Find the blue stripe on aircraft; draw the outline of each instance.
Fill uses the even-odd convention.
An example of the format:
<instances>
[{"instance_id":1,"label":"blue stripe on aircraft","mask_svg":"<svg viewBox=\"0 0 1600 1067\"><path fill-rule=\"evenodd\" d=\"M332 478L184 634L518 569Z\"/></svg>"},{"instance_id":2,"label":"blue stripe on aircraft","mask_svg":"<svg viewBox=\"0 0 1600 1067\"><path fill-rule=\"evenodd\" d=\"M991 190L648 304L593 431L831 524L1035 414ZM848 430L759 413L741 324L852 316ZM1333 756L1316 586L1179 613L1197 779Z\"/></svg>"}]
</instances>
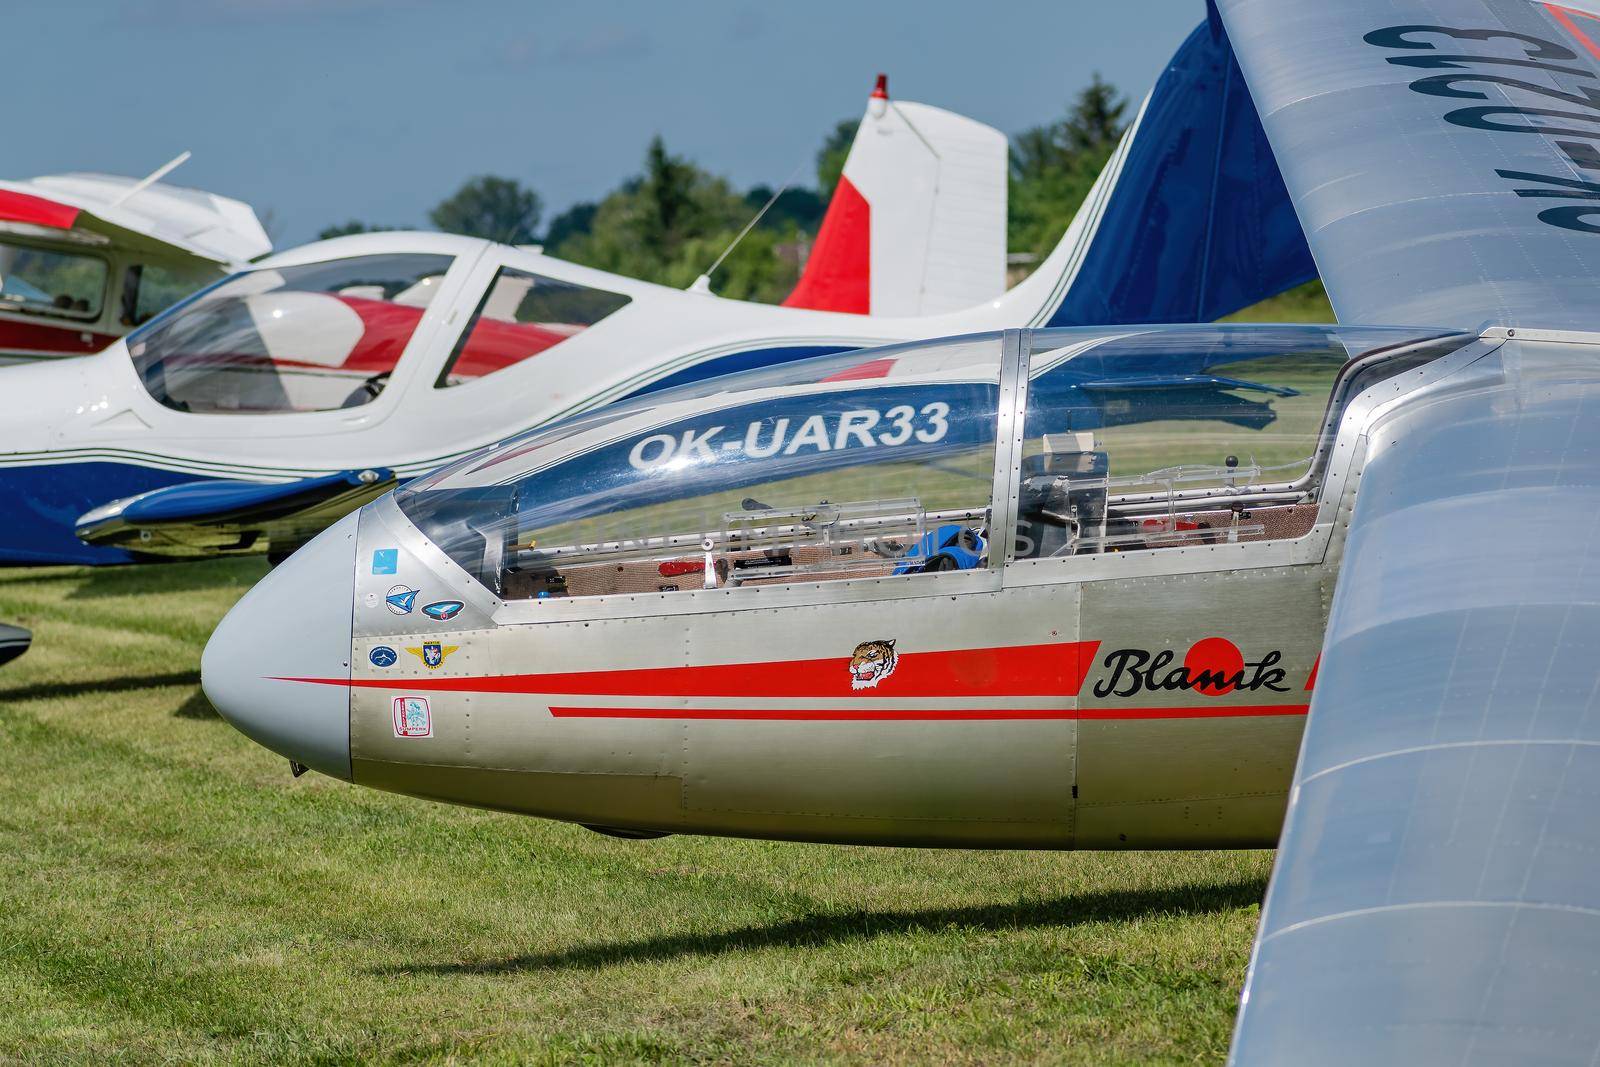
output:
<instances>
[{"instance_id":1,"label":"blue stripe on aircraft","mask_svg":"<svg viewBox=\"0 0 1600 1067\"><path fill-rule=\"evenodd\" d=\"M96 506L145 491L200 480L198 475L117 462L95 461L60 464L0 467L0 499L7 518L0 526L0 565L53 564L110 564L131 562L136 557L120 549L89 546L75 536L76 518Z\"/></svg>"},{"instance_id":2,"label":"blue stripe on aircraft","mask_svg":"<svg viewBox=\"0 0 1600 1067\"><path fill-rule=\"evenodd\" d=\"M1093 239L1068 293L1045 325L1064 326L1212 321L1316 277L1317 271L1256 109L1221 23L1208 21L1191 33L1157 83Z\"/></svg>"},{"instance_id":3,"label":"blue stripe on aircraft","mask_svg":"<svg viewBox=\"0 0 1600 1067\"><path fill-rule=\"evenodd\" d=\"M697 363L656 380L618 399L627 399L722 375L783 364L810 357L835 354L854 350L859 346L841 345L821 345L817 346L789 346L755 349L732 353Z\"/></svg>"}]
</instances>

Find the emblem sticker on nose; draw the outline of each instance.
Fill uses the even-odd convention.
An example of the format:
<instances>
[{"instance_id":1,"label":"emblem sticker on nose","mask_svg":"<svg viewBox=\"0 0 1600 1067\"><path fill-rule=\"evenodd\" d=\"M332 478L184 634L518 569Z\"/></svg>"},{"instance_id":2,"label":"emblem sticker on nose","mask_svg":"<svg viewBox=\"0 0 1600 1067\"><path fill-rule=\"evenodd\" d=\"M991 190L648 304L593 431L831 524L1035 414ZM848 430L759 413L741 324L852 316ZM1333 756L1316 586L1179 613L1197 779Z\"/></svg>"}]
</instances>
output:
<instances>
[{"instance_id":1,"label":"emblem sticker on nose","mask_svg":"<svg viewBox=\"0 0 1600 1067\"><path fill-rule=\"evenodd\" d=\"M388 646L380 645L373 647L369 653L369 660L374 667L385 668L393 666L399 659L394 649Z\"/></svg>"},{"instance_id":2,"label":"emblem sticker on nose","mask_svg":"<svg viewBox=\"0 0 1600 1067\"><path fill-rule=\"evenodd\" d=\"M458 615L464 606L462 601L441 601L425 605L422 609L423 613L433 619L440 621L447 621Z\"/></svg>"},{"instance_id":3,"label":"emblem sticker on nose","mask_svg":"<svg viewBox=\"0 0 1600 1067\"><path fill-rule=\"evenodd\" d=\"M394 733L397 738L424 738L433 736L430 708L428 698L419 696L402 696L393 699L393 721Z\"/></svg>"},{"instance_id":4,"label":"emblem sticker on nose","mask_svg":"<svg viewBox=\"0 0 1600 1067\"><path fill-rule=\"evenodd\" d=\"M430 670L438 669L449 655L458 650L459 646L446 646L436 642L428 642L419 647L407 647L406 652L418 656Z\"/></svg>"},{"instance_id":5,"label":"emblem sticker on nose","mask_svg":"<svg viewBox=\"0 0 1600 1067\"><path fill-rule=\"evenodd\" d=\"M402 585L398 585L390 588L385 598L385 604L390 612L399 615L409 614L413 609L419 591Z\"/></svg>"},{"instance_id":6,"label":"emblem sticker on nose","mask_svg":"<svg viewBox=\"0 0 1600 1067\"><path fill-rule=\"evenodd\" d=\"M397 573L398 565L398 550L394 548L377 549L373 553L371 571L373 575L393 575Z\"/></svg>"}]
</instances>

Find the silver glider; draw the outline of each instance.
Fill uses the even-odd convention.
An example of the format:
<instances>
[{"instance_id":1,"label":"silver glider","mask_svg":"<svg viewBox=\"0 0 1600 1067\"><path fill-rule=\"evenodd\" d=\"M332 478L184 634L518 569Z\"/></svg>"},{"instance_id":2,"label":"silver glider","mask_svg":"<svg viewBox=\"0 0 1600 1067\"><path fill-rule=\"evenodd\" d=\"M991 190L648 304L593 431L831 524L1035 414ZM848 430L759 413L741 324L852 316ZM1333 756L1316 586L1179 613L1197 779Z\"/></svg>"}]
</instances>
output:
<instances>
[{"instance_id":1,"label":"silver glider","mask_svg":"<svg viewBox=\"0 0 1600 1067\"><path fill-rule=\"evenodd\" d=\"M1235 1063L1596 1063L1600 1040L1600 412L1600 15L1593 6L1504 0L1222 0L1185 47L1207 44L1193 83L1229 105L1189 118L1190 143L1216 146L1206 203L1250 197L1249 224L1195 225L1181 189L1127 231L1128 242L1194 241L1207 292L1251 289L1234 248L1290 264L1308 249L1339 316L1339 326L1180 324L1010 330L827 356L695 383L551 425L470 456L364 506L313 540L246 596L212 636L202 665L206 691L227 720L301 769L418 796L572 821L626 837L695 833L869 844L1112 849L1268 846L1282 839L1234 1038ZM1161 288L1131 255L1116 284ZM1161 184L1158 168L1123 179Z\"/></svg>"}]
</instances>

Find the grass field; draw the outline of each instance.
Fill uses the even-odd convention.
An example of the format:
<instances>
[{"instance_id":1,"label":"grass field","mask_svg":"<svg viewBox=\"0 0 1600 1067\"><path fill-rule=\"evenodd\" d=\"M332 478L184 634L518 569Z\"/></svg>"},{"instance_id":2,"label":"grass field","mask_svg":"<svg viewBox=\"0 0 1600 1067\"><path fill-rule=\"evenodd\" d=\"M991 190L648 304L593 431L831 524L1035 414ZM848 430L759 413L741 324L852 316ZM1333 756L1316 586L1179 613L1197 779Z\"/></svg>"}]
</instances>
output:
<instances>
[{"instance_id":1,"label":"grass field","mask_svg":"<svg viewBox=\"0 0 1600 1067\"><path fill-rule=\"evenodd\" d=\"M1216 1062L1223 1056L1269 864L1269 853L1137 854L973 853L828 847L684 838L622 843L580 829L368 792L312 774L292 781L286 765L218 720L198 690L198 654L213 623L263 570L262 563L231 561L174 567L0 572L0 617L35 629L36 648L0 673L0 1004L0 1061L266 1062L887 1061Z\"/></svg>"},{"instance_id":2,"label":"grass field","mask_svg":"<svg viewBox=\"0 0 1600 1067\"><path fill-rule=\"evenodd\" d=\"M828 847L701 839L621 842L562 825L449 807L357 789L313 774L291 781L286 764L218 720L197 687L200 649L216 620L265 571L262 562L229 561L172 567L0 571L0 619L33 628L36 648L0 676L0 1062L528 1062L717 1061L1212 1063L1223 1058L1271 858L1269 852L1166 854L973 853ZM1243 314L1258 321L1327 320L1326 300L1308 288Z\"/></svg>"}]
</instances>

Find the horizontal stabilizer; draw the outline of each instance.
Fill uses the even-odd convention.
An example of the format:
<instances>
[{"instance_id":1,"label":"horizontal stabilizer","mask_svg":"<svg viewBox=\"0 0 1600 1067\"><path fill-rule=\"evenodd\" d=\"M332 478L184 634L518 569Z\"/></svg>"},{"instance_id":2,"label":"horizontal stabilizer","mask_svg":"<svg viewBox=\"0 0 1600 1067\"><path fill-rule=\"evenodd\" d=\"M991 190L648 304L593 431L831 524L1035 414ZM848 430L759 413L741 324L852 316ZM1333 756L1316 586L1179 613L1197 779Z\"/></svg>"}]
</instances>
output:
<instances>
[{"instance_id":1,"label":"horizontal stabilizer","mask_svg":"<svg viewBox=\"0 0 1600 1067\"><path fill-rule=\"evenodd\" d=\"M175 558L222 554L268 552L275 556L290 552L337 519L394 488L397 479L390 469L369 468L281 483L265 483L231 480L204 480L157 489L102 505L80 516L76 524L77 537L92 545L121 548L138 554Z\"/></svg>"}]
</instances>

